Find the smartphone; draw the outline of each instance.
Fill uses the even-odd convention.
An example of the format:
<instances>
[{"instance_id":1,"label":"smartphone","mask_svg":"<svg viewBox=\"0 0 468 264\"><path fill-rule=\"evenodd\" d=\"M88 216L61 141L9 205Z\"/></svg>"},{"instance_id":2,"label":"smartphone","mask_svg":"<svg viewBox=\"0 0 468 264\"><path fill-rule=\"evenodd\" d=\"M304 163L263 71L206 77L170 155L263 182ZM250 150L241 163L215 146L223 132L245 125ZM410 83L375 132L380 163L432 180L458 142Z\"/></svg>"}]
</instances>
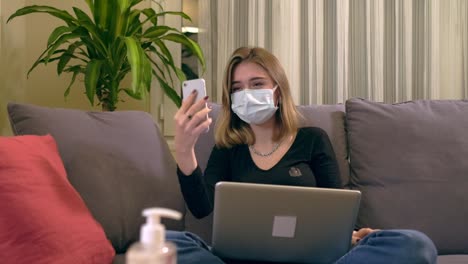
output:
<instances>
[{"instance_id":1,"label":"smartphone","mask_svg":"<svg viewBox=\"0 0 468 264\"><path fill-rule=\"evenodd\" d=\"M185 99L189 97L193 90L197 90L197 96L195 100L195 102L197 102L202 99L206 96L206 91L205 80L203 79L194 79L192 80L188 80L183 82L182 87L182 97L184 101ZM208 119L208 113L205 118ZM206 132L208 132L210 128L208 128ZM205 107L207 106L205 102Z\"/></svg>"},{"instance_id":2,"label":"smartphone","mask_svg":"<svg viewBox=\"0 0 468 264\"><path fill-rule=\"evenodd\" d=\"M206 95L205 79L194 79L192 80L188 80L183 82L182 93L183 100L184 100L189 97L193 90L197 90L198 93L195 102L197 102L201 99L203 99Z\"/></svg>"}]
</instances>

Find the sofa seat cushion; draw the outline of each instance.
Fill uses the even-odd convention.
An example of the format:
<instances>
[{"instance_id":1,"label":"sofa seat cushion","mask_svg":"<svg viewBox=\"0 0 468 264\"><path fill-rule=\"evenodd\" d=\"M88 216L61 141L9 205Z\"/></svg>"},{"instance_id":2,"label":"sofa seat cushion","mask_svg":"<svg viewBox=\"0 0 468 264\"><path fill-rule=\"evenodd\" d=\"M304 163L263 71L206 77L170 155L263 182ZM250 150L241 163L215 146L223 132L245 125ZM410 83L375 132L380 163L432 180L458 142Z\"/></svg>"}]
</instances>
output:
<instances>
[{"instance_id":1,"label":"sofa seat cushion","mask_svg":"<svg viewBox=\"0 0 468 264\"><path fill-rule=\"evenodd\" d=\"M357 98L346 101L348 139L350 155L351 181L352 187L362 191L362 200L357 225L361 227L386 228L405 228L416 229L426 233L435 242L440 254L468 254L468 230L465 225L468 214L468 101L421 100L395 104L377 103Z\"/></svg>"},{"instance_id":2,"label":"sofa seat cushion","mask_svg":"<svg viewBox=\"0 0 468 264\"><path fill-rule=\"evenodd\" d=\"M54 139L49 135L44 136L32 136L0 137L0 252L2 263L43 263L110 264L115 253L102 228L95 220L79 195L69 182Z\"/></svg>"},{"instance_id":3,"label":"sofa seat cushion","mask_svg":"<svg viewBox=\"0 0 468 264\"><path fill-rule=\"evenodd\" d=\"M126 262L126 255L124 254L117 254L114 259L112 263L113 264L125 264Z\"/></svg>"},{"instance_id":4,"label":"sofa seat cushion","mask_svg":"<svg viewBox=\"0 0 468 264\"><path fill-rule=\"evenodd\" d=\"M440 264L464 264L468 263L468 255L440 255L442 256L438 256L437 263Z\"/></svg>"},{"instance_id":5,"label":"sofa seat cushion","mask_svg":"<svg viewBox=\"0 0 468 264\"><path fill-rule=\"evenodd\" d=\"M148 113L137 111L91 112L68 109L50 108L24 104L10 103L7 108L14 133L18 135L31 134L39 135L50 134L55 138L69 178L71 183L80 194L97 221L101 223L118 254L125 251L129 245L138 240L140 227L144 220L141 214L143 208L159 206L174 209L184 213L185 209L176 174L176 165L164 138ZM183 221L164 220L168 229L180 230L184 228Z\"/></svg>"}]
</instances>

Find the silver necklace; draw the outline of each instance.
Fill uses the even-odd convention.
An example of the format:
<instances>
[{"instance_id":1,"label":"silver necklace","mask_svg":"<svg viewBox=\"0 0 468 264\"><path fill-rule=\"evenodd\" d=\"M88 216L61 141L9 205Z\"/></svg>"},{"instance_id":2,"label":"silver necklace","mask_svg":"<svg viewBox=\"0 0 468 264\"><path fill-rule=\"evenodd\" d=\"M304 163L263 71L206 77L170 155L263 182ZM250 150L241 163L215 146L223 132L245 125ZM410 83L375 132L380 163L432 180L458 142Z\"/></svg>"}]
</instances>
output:
<instances>
[{"instance_id":1,"label":"silver necklace","mask_svg":"<svg viewBox=\"0 0 468 264\"><path fill-rule=\"evenodd\" d=\"M281 143L282 142L279 142L274 145L272 150L271 151L266 153L262 153L258 151L251 145L248 146L251 151L256 155L263 157L267 157L272 155L279 147Z\"/></svg>"}]
</instances>

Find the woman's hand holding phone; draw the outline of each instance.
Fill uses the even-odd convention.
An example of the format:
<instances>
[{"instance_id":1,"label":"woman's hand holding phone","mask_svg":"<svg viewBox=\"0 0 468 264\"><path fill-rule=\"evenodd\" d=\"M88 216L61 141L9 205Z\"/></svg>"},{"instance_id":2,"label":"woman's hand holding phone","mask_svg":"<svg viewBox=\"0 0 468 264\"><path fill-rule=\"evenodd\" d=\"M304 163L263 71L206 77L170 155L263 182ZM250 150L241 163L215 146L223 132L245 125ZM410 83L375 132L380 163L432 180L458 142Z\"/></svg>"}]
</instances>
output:
<instances>
[{"instance_id":1,"label":"woman's hand holding phone","mask_svg":"<svg viewBox=\"0 0 468 264\"><path fill-rule=\"evenodd\" d=\"M212 121L213 120L207 116L211 110L207 105L208 96L206 96L206 91L203 79L195 79L197 80L185 81L183 84L183 99L181 107L176 113L174 117L176 126L175 140L176 158L180 170L186 175L190 175L197 166L196 158L194 152L194 147L197 140L201 133L207 132Z\"/></svg>"}]
</instances>

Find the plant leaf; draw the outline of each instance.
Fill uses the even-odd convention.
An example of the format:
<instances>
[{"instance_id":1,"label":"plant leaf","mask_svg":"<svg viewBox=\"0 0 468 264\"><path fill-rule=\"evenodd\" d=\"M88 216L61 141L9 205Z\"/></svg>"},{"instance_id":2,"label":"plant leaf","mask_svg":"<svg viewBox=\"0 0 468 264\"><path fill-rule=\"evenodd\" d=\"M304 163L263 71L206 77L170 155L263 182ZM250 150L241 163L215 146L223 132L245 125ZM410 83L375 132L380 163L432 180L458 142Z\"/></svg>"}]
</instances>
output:
<instances>
[{"instance_id":1,"label":"plant leaf","mask_svg":"<svg viewBox=\"0 0 468 264\"><path fill-rule=\"evenodd\" d=\"M174 63L173 58L171 53L167 47L164 42L158 39L153 39L153 41L159 48L161 52L164 56L164 58L166 61L163 60L163 62L168 64L172 66Z\"/></svg>"},{"instance_id":2,"label":"plant leaf","mask_svg":"<svg viewBox=\"0 0 468 264\"><path fill-rule=\"evenodd\" d=\"M119 37L121 36L125 36L125 32L126 33L129 20L128 18L130 14L130 4L129 0L119 0L115 1L114 5L115 5L113 12L113 18L110 22L110 26L109 31L111 34L108 38L113 41Z\"/></svg>"},{"instance_id":3,"label":"plant leaf","mask_svg":"<svg viewBox=\"0 0 468 264\"><path fill-rule=\"evenodd\" d=\"M161 1L155 1L153 0L152 3L157 5L159 10L157 11L162 12L163 11L163 7L161 3Z\"/></svg>"},{"instance_id":4,"label":"plant leaf","mask_svg":"<svg viewBox=\"0 0 468 264\"><path fill-rule=\"evenodd\" d=\"M175 104L179 109L181 105L181 99L177 92L172 88L162 79L158 76L156 74L156 77L160 85L163 89L165 93Z\"/></svg>"},{"instance_id":5,"label":"plant leaf","mask_svg":"<svg viewBox=\"0 0 468 264\"><path fill-rule=\"evenodd\" d=\"M157 13L157 17L158 16L173 15L180 16L185 19L191 21L192 21L190 17L186 14L184 12L172 11L165 11L167 12L163 12Z\"/></svg>"},{"instance_id":6,"label":"plant leaf","mask_svg":"<svg viewBox=\"0 0 468 264\"><path fill-rule=\"evenodd\" d=\"M46 64L48 63L49 59L60 46L72 39L75 39L80 37L80 35L75 33L71 33L67 34L64 34L59 37L53 44L49 46L47 54L48 55L44 57L45 63Z\"/></svg>"},{"instance_id":7,"label":"plant leaf","mask_svg":"<svg viewBox=\"0 0 468 264\"><path fill-rule=\"evenodd\" d=\"M131 0L118 0L117 2L121 13L122 15L125 11L126 13L128 10L131 6Z\"/></svg>"},{"instance_id":8,"label":"plant leaf","mask_svg":"<svg viewBox=\"0 0 468 264\"><path fill-rule=\"evenodd\" d=\"M142 56L143 52L136 39L132 37L123 37L126 44L127 50L127 57L131 68L132 80L131 89L134 93L138 93L141 89L141 85L143 81L143 73L144 61L143 63L144 56Z\"/></svg>"},{"instance_id":9,"label":"plant leaf","mask_svg":"<svg viewBox=\"0 0 468 264\"><path fill-rule=\"evenodd\" d=\"M96 0L94 2L94 20L98 28L103 29L101 30L107 29L110 21L111 13L111 5L112 5L114 1Z\"/></svg>"},{"instance_id":10,"label":"plant leaf","mask_svg":"<svg viewBox=\"0 0 468 264\"><path fill-rule=\"evenodd\" d=\"M161 52L156 51L155 53L161 61L161 65L165 68L169 76L171 84L172 82L173 84L173 80L172 76L171 71L172 68L175 73L174 67L175 67L173 59L171 54L165 45L161 40L157 40L159 41L155 42L159 48L160 48Z\"/></svg>"},{"instance_id":11,"label":"plant leaf","mask_svg":"<svg viewBox=\"0 0 468 264\"><path fill-rule=\"evenodd\" d=\"M155 42L160 49L162 53L157 53L162 62L166 65L169 66L176 75L177 78L181 81L186 80L185 75L182 71L178 71L176 67L171 54L164 42L160 40L156 41ZM171 83L173 83L172 76L171 78Z\"/></svg>"},{"instance_id":12,"label":"plant leaf","mask_svg":"<svg viewBox=\"0 0 468 264\"><path fill-rule=\"evenodd\" d=\"M163 39L182 44L184 45L194 53L198 59L202 66L202 67L204 71L206 66L205 63L203 53L199 45L195 42L189 38L182 34L172 33L170 33L160 38Z\"/></svg>"},{"instance_id":13,"label":"plant leaf","mask_svg":"<svg viewBox=\"0 0 468 264\"><path fill-rule=\"evenodd\" d=\"M142 98L142 97L141 93L134 93L132 89L124 88L125 89L121 89L126 92L126 94L133 98L141 100Z\"/></svg>"},{"instance_id":14,"label":"plant leaf","mask_svg":"<svg viewBox=\"0 0 468 264\"><path fill-rule=\"evenodd\" d=\"M140 11L148 18L146 19L151 21L153 25L157 25L157 16L155 10L152 8L147 8Z\"/></svg>"},{"instance_id":15,"label":"plant leaf","mask_svg":"<svg viewBox=\"0 0 468 264\"><path fill-rule=\"evenodd\" d=\"M76 7L73 7L74 12L77 18L80 22L84 22L93 23L92 19L82 10Z\"/></svg>"},{"instance_id":16,"label":"plant leaf","mask_svg":"<svg viewBox=\"0 0 468 264\"><path fill-rule=\"evenodd\" d=\"M92 14L93 12L94 14L94 5L93 0L85 0Z\"/></svg>"},{"instance_id":17,"label":"plant leaf","mask_svg":"<svg viewBox=\"0 0 468 264\"><path fill-rule=\"evenodd\" d=\"M163 25L158 25L158 18L168 15L190 20L189 16L182 12L164 11L162 6L157 0L151 0L151 8L138 9L133 7L145 1L141 0L85 0L89 10L83 10L73 6L74 14L53 7L34 5L21 8L8 18L8 22L16 17L32 13L45 13L63 20L67 24L55 28L49 36L46 48L34 63L27 75L39 64L46 64L57 60L57 72L59 76L64 72L73 74L70 83L64 93L65 98L69 95L71 88L79 74L84 74L86 95L92 106L97 98L102 104L114 109L114 104L119 101L118 94L123 91L133 98L142 99L151 88L151 84L153 77L157 80L166 95L179 107L181 102L178 90L174 88L175 76L180 80L185 80L186 76L174 61L173 55L166 45L168 41L182 44L188 50L192 52L205 70L205 63L201 49L197 43L186 36L177 29ZM120 83L124 78L131 71L131 86L124 89L119 89Z\"/></svg>"},{"instance_id":18,"label":"plant leaf","mask_svg":"<svg viewBox=\"0 0 468 264\"><path fill-rule=\"evenodd\" d=\"M14 18L20 16L26 15L32 13L47 13L51 15L61 19L66 22L69 26L71 26L76 23L76 19L67 12L53 7L47 6L31 5L33 6L27 6L22 8L18 10L8 18L7 23Z\"/></svg>"},{"instance_id":19,"label":"plant leaf","mask_svg":"<svg viewBox=\"0 0 468 264\"><path fill-rule=\"evenodd\" d=\"M145 51L141 50L142 54L143 58L144 56L143 65L143 73L142 71L143 77L143 87L149 92L151 88L152 74L152 69L150 61L148 57L144 52Z\"/></svg>"},{"instance_id":20,"label":"plant leaf","mask_svg":"<svg viewBox=\"0 0 468 264\"><path fill-rule=\"evenodd\" d=\"M131 6L132 7L143 1L144 0L132 0L131 3L130 7Z\"/></svg>"},{"instance_id":21,"label":"plant leaf","mask_svg":"<svg viewBox=\"0 0 468 264\"><path fill-rule=\"evenodd\" d=\"M57 65L57 74L60 75L63 71L63 70L70 60L71 60L72 56L72 55L65 54L61 56L59 61Z\"/></svg>"},{"instance_id":22,"label":"plant leaf","mask_svg":"<svg viewBox=\"0 0 468 264\"><path fill-rule=\"evenodd\" d=\"M91 104L92 105L94 105L94 99L96 92L98 82L99 78L101 75L101 67L104 61L100 60L96 60L94 59L89 62L89 63L86 68L85 79L85 83L86 93L87 97Z\"/></svg>"},{"instance_id":23,"label":"plant leaf","mask_svg":"<svg viewBox=\"0 0 468 264\"><path fill-rule=\"evenodd\" d=\"M43 58L45 54L49 51L50 47L48 47L48 48L44 50L38 58L33 64L29 70L28 70L27 74L27 78L29 78L29 76L32 71L35 67L41 63L45 64L44 60Z\"/></svg>"},{"instance_id":24,"label":"plant leaf","mask_svg":"<svg viewBox=\"0 0 468 264\"><path fill-rule=\"evenodd\" d=\"M64 93L64 97L67 98L70 92L71 88L71 87L75 81L76 77L79 73L82 73L82 69L81 66L77 65L78 66L73 66L68 69L68 72L73 72L72 78L67 88Z\"/></svg>"},{"instance_id":25,"label":"plant leaf","mask_svg":"<svg viewBox=\"0 0 468 264\"><path fill-rule=\"evenodd\" d=\"M157 69L160 74L160 75L163 79L167 78L165 77L165 73L164 71L157 62L153 60L151 56L148 56L149 59L152 65ZM152 46L150 47L150 51L159 56L159 55L156 49ZM170 69L168 68L167 68L168 70Z\"/></svg>"},{"instance_id":26,"label":"plant leaf","mask_svg":"<svg viewBox=\"0 0 468 264\"><path fill-rule=\"evenodd\" d=\"M165 34L170 30L174 28L172 28L167 26L153 26L149 28L148 28L143 35L143 37L148 38L157 38Z\"/></svg>"},{"instance_id":27,"label":"plant leaf","mask_svg":"<svg viewBox=\"0 0 468 264\"><path fill-rule=\"evenodd\" d=\"M66 51L61 57L57 65L57 71L58 75L62 75L61 74L71 58L79 58L75 56L74 53L77 48L83 44L80 40L70 44L70 45Z\"/></svg>"},{"instance_id":28,"label":"plant leaf","mask_svg":"<svg viewBox=\"0 0 468 264\"><path fill-rule=\"evenodd\" d=\"M47 42L47 46L49 46L59 38L57 37L59 37L65 33L74 31L72 30L74 29L67 26L60 26L56 28L55 28L51 34L50 35Z\"/></svg>"},{"instance_id":29,"label":"plant leaf","mask_svg":"<svg viewBox=\"0 0 468 264\"><path fill-rule=\"evenodd\" d=\"M182 68L176 67L175 68L175 72L178 77L178 78L180 81L184 81L186 80L186 76L184 72L180 69Z\"/></svg>"},{"instance_id":30,"label":"plant leaf","mask_svg":"<svg viewBox=\"0 0 468 264\"><path fill-rule=\"evenodd\" d=\"M81 32L81 38L83 39L87 37L91 37L91 41L87 41L87 46L93 46L97 50L104 54L106 53L105 35L93 22L91 18L84 12L80 9L73 7L74 11L80 23L80 28L76 32Z\"/></svg>"},{"instance_id":31,"label":"plant leaf","mask_svg":"<svg viewBox=\"0 0 468 264\"><path fill-rule=\"evenodd\" d=\"M128 36L133 36L141 34L142 30L143 22L140 21L140 17L141 11L139 10L132 10L129 15L128 18L128 26L127 31L125 35Z\"/></svg>"},{"instance_id":32,"label":"plant leaf","mask_svg":"<svg viewBox=\"0 0 468 264\"><path fill-rule=\"evenodd\" d=\"M91 38L90 41L86 42L85 38L90 36L85 34L85 32L82 32L80 38L88 45L86 46L91 46L95 47L96 51L97 49L101 55L101 57L108 56L107 50L107 46L104 42L106 37L104 36L105 34L100 32L102 31L98 29L95 24L83 21L80 28L85 29L86 32L89 33Z\"/></svg>"}]
</instances>

